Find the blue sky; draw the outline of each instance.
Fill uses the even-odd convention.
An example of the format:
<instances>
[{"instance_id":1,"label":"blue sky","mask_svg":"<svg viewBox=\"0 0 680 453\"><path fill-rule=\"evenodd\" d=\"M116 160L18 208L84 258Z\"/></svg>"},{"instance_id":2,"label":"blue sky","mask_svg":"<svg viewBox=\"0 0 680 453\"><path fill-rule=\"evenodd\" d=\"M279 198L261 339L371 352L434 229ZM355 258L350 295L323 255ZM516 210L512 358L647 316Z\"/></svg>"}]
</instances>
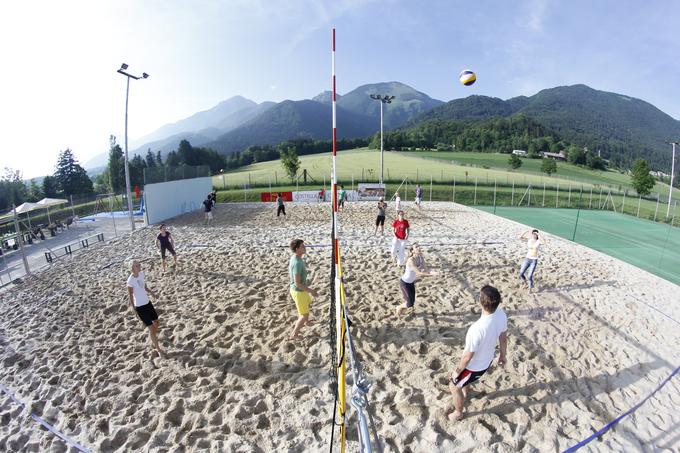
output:
<instances>
[{"instance_id":1,"label":"blue sky","mask_svg":"<svg viewBox=\"0 0 680 453\"><path fill-rule=\"evenodd\" d=\"M647 101L680 120L680 39L680 2L515 0L511 1L317 1L201 0L189 2L169 0L65 1L4 2L0 9L0 32L3 75L0 92L4 144L0 166L18 169L28 178L53 172L59 150L70 147L82 163L107 150L110 133L123 140L125 79L115 72L125 61L132 73L148 72L152 77L131 84L129 135L131 139L147 134L166 123L176 121L237 94L258 101L309 98L330 87L330 29L336 27L338 92L342 94L369 82L400 81L443 101L478 94L507 98L519 95L531 95L544 88L582 83L597 89L625 94ZM468 88L457 83L457 74L466 67L478 72L478 83Z\"/></svg>"}]
</instances>

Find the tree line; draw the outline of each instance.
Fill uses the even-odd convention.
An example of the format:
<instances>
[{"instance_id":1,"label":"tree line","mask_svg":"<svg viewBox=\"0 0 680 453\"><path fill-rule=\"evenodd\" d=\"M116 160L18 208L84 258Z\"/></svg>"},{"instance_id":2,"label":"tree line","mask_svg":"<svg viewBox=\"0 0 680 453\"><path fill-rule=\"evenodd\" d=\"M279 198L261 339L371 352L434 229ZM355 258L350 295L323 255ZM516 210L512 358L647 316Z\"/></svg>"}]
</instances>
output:
<instances>
[{"instance_id":1,"label":"tree line","mask_svg":"<svg viewBox=\"0 0 680 453\"><path fill-rule=\"evenodd\" d=\"M17 206L25 202L35 202L45 197L52 198L64 198L73 195L87 195L93 193L93 182L88 176L86 171L79 163L70 149L60 151L54 173L44 177L40 185L33 178L27 185L23 180L21 171L5 168L4 173L0 178L0 210L10 210L13 205Z\"/></svg>"}]
</instances>

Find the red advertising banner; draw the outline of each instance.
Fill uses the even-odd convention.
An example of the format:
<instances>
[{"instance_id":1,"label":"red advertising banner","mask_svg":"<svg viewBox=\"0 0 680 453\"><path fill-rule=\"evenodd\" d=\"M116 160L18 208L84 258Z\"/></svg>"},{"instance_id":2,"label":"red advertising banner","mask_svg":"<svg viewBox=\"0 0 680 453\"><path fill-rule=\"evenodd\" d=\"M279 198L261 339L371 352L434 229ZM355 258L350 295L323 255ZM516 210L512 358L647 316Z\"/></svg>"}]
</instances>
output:
<instances>
[{"instance_id":1,"label":"red advertising banner","mask_svg":"<svg viewBox=\"0 0 680 453\"><path fill-rule=\"evenodd\" d=\"M263 192L259 195L261 195L261 202L275 202L279 192ZM289 202L293 202L293 197L292 192L280 192L282 196L284 201Z\"/></svg>"}]
</instances>

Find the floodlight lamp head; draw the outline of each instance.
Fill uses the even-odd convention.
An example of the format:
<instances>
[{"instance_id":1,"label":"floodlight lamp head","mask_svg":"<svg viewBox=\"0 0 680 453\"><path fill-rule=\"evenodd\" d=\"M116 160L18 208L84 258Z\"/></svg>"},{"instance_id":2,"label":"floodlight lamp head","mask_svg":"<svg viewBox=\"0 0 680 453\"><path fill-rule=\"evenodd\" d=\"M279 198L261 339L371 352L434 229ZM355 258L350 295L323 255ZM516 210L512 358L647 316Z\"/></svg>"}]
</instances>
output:
<instances>
[{"instance_id":1,"label":"floodlight lamp head","mask_svg":"<svg viewBox=\"0 0 680 453\"><path fill-rule=\"evenodd\" d=\"M380 95L370 94L369 96L373 99L378 100L380 100Z\"/></svg>"},{"instance_id":2,"label":"floodlight lamp head","mask_svg":"<svg viewBox=\"0 0 680 453\"><path fill-rule=\"evenodd\" d=\"M147 78L150 76L146 73L143 73L142 76L145 80Z\"/></svg>"},{"instance_id":3,"label":"floodlight lamp head","mask_svg":"<svg viewBox=\"0 0 680 453\"><path fill-rule=\"evenodd\" d=\"M124 70L128 69L128 65L124 63L122 63L121 66L122 67L119 69Z\"/></svg>"}]
</instances>

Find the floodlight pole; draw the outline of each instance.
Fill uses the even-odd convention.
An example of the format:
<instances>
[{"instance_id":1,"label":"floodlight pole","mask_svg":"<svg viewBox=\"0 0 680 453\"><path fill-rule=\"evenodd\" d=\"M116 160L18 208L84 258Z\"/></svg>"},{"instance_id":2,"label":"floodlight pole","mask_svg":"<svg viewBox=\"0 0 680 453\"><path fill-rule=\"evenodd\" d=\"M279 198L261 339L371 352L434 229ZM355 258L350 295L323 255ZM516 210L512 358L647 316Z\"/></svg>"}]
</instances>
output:
<instances>
[{"instance_id":1,"label":"floodlight pole","mask_svg":"<svg viewBox=\"0 0 680 453\"><path fill-rule=\"evenodd\" d=\"M380 102L380 150L381 154L380 169L380 183L382 186L383 182L384 157L384 150L383 127L383 102Z\"/></svg>"},{"instance_id":2,"label":"floodlight pole","mask_svg":"<svg viewBox=\"0 0 680 453\"><path fill-rule=\"evenodd\" d=\"M381 154L380 167L380 184L383 185L384 165L384 151L383 128L383 104L387 103L391 103L395 96L385 95L379 95L371 94L370 96L372 99L380 101L380 150Z\"/></svg>"},{"instance_id":3,"label":"floodlight pole","mask_svg":"<svg viewBox=\"0 0 680 453\"><path fill-rule=\"evenodd\" d=\"M135 226L133 217L129 168L128 149L128 109L129 93L130 79L138 80L141 78L145 79L148 78L148 74L144 72L142 76L134 76L124 71L128 68L127 64L123 63L117 72L127 77L126 92L125 115L125 144L124 167L125 171L126 193L128 208L128 214L130 223L131 231L135 231Z\"/></svg>"},{"instance_id":4,"label":"floodlight pole","mask_svg":"<svg viewBox=\"0 0 680 453\"><path fill-rule=\"evenodd\" d=\"M673 186L674 172L675 154L675 150L676 144L680 143L678 142L671 142L672 146L672 163L670 181L669 197L667 210L666 219L670 216L670 212L672 195Z\"/></svg>"}]
</instances>

